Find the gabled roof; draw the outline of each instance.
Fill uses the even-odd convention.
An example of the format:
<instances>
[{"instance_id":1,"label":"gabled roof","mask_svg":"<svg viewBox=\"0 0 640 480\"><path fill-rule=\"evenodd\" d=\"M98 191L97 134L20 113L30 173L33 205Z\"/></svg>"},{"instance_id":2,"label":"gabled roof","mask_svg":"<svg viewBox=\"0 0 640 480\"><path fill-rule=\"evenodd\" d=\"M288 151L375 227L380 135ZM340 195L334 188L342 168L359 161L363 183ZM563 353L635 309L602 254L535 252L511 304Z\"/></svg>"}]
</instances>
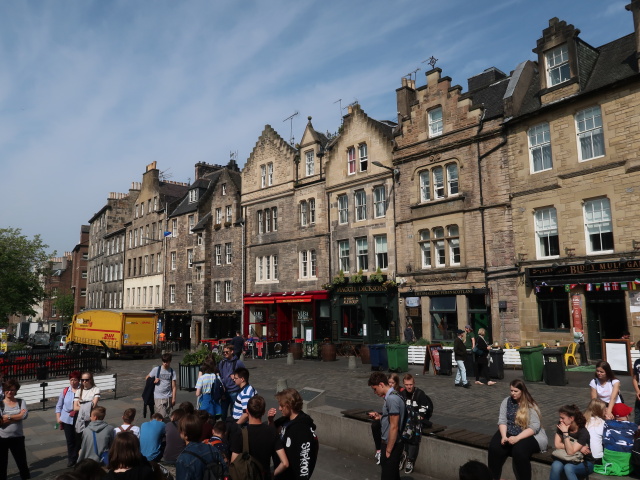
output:
<instances>
[{"instance_id":1,"label":"gabled roof","mask_svg":"<svg viewBox=\"0 0 640 480\"><path fill-rule=\"evenodd\" d=\"M368 116L362 109L359 104L356 104L351 107L352 111L343 117L344 118L343 129L348 128L348 123L350 123L355 116L362 115L365 119L368 125L379 132L382 136L386 138L390 141L393 141L393 130L397 125L395 122L387 120L380 121ZM337 143L341 137L341 134L338 134L329 141L326 147L328 150Z\"/></svg>"}]
</instances>

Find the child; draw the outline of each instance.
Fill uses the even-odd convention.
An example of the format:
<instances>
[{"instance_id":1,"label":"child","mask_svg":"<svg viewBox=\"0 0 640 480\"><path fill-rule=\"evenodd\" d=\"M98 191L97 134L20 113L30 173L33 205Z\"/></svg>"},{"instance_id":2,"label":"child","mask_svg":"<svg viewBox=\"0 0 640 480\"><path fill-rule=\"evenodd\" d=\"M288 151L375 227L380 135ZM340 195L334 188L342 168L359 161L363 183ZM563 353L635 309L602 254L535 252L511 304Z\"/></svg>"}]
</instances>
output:
<instances>
[{"instance_id":1,"label":"child","mask_svg":"<svg viewBox=\"0 0 640 480\"><path fill-rule=\"evenodd\" d=\"M604 425L603 438L604 453L602 459L602 465L595 465L594 472L606 475L625 476L630 474L630 464L634 439L634 435L639 427L635 423L628 421L628 417L633 410L632 408L623 403L618 403L613 406L612 413L616 420L606 420Z\"/></svg>"},{"instance_id":2,"label":"child","mask_svg":"<svg viewBox=\"0 0 640 480\"><path fill-rule=\"evenodd\" d=\"M91 409L90 422L86 427L82 435L82 441L78 461L79 462L86 458L101 462L101 457L103 453L109 450L113 436L113 427L108 424L104 421L106 414L106 407L98 406Z\"/></svg>"},{"instance_id":3,"label":"child","mask_svg":"<svg viewBox=\"0 0 640 480\"><path fill-rule=\"evenodd\" d=\"M129 408L124 411L122 418L123 420L123 425L114 429L114 434L116 435L122 432L129 431L135 435L140 439L140 428L136 426L132 425L134 421L137 412L135 408Z\"/></svg>"},{"instance_id":4,"label":"child","mask_svg":"<svg viewBox=\"0 0 640 480\"><path fill-rule=\"evenodd\" d=\"M142 455L149 461L159 461L162 457L164 448L165 430L165 425L163 421L163 414L156 412L151 416L151 420L142 424L140 428L140 442Z\"/></svg>"},{"instance_id":5,"label":"child","mask_svg":"<svg viewBox=\"0 0 640 480\"><path fill-rule=\"evenodd\" d=\"M203 443L208 443L216 448L224 458L226 463L229 464L230 448L229 444L226 440L226 423L222 421L217 421L214 425L212 431L213 433L210 439L204 441Z\"/></svg>"}]
</instances>

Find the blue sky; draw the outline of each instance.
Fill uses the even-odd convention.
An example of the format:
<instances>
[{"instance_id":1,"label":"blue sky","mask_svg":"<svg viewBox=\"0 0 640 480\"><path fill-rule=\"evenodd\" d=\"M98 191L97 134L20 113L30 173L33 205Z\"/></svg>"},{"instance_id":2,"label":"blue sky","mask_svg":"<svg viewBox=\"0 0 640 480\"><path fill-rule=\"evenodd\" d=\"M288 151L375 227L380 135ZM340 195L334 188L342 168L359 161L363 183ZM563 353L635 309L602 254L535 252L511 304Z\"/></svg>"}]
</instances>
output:
<instances>
[{"instance_id":1,"label":"blue sky","mask_svg":"<svg viewBox=\"0 0 640 480\"><path fill-rule=\"evenodd\" d=\"M0 205L0 227L20 227L27 236L39 233L53 252L70 251L79 240L80 229L106 202L109 192L127 192L132 181L140 181L146 165L154 160L171 180L192 181L195 162L224 163L235 150L242 166L267 123L288 140L291 124L282 121L295 112L293 134L298 141L310 115L317 130L335 132L340 125L340 107L358 100L365 112L377 119L396 119L395 91L404 75L420 67L416 84L424 85L425 60L434 55L443 71L466 90L467 79L494 65L508 74L521 61L534 58L533 49L549 19L556 16L581 29L581 38L596 47L633 31L632 14L624 9L627 0L539 0L467 1L399 0L120 0L0 1Z\"/></svg>"}]
</instances>

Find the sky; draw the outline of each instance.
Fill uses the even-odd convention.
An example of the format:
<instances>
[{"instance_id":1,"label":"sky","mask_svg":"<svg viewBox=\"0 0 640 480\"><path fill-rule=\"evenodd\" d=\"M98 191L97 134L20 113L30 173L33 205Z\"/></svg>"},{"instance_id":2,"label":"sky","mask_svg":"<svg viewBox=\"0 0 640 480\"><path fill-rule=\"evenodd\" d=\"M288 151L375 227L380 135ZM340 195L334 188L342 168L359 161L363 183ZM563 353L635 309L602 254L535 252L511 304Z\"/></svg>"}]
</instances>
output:
<instances>
[{"instance_id":1,"label":"sky","mask_svg":"<svg viewBox=\"0 0 640 480\"><path fill-rule=\"evenodd\" d=\"M50 253L71 251L80 240L80 227L105 205L110 192L127 192L134 181L140 182L146 165L154 161L167 180L193 182L195 163L226 164L234 151L242 167L267 123L285 139L300 139L309 115L317 132L336 132L347 105L356 101L371 118L397 120L395 94L403 76L417 69L417 86L425 85L426 60L434 56L444 75L467 90L467 79L493 66L509 74L522 61L536 59L532 50L550 18L557 17L581 29L580 38L597 47L633 31L632 15L623 8L629 0L466 0L235 0L6 0L0 2L0 206L0 228L20 228L27 237L40 234Z\"/></svg>"}]
</instances>

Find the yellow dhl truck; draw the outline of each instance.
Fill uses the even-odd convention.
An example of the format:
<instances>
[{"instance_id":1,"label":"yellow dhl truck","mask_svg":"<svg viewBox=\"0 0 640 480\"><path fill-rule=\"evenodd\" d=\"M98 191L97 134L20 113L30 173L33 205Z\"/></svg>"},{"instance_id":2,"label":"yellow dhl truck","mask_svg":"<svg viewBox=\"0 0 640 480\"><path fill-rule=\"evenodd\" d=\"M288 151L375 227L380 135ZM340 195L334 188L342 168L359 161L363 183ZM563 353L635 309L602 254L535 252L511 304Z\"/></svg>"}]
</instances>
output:
<instances>
[{"instance_id":1,"label":"yellow dhl truck","mask_svg":"<svg viewBox=\"0 0 640 480\"><path fill-rule=\"evenodd\" d=\"M156 328L158 320L158 314L149 312L130 310L94 309L96 310L86 310L74 315L67 338L67 348L74 350L86 349L93 350L105 349L103 343L108 347L106 354L107 358L114 356L130 356L149 357L153 356L156 345Z\"/></svg>"}]
</instances>

